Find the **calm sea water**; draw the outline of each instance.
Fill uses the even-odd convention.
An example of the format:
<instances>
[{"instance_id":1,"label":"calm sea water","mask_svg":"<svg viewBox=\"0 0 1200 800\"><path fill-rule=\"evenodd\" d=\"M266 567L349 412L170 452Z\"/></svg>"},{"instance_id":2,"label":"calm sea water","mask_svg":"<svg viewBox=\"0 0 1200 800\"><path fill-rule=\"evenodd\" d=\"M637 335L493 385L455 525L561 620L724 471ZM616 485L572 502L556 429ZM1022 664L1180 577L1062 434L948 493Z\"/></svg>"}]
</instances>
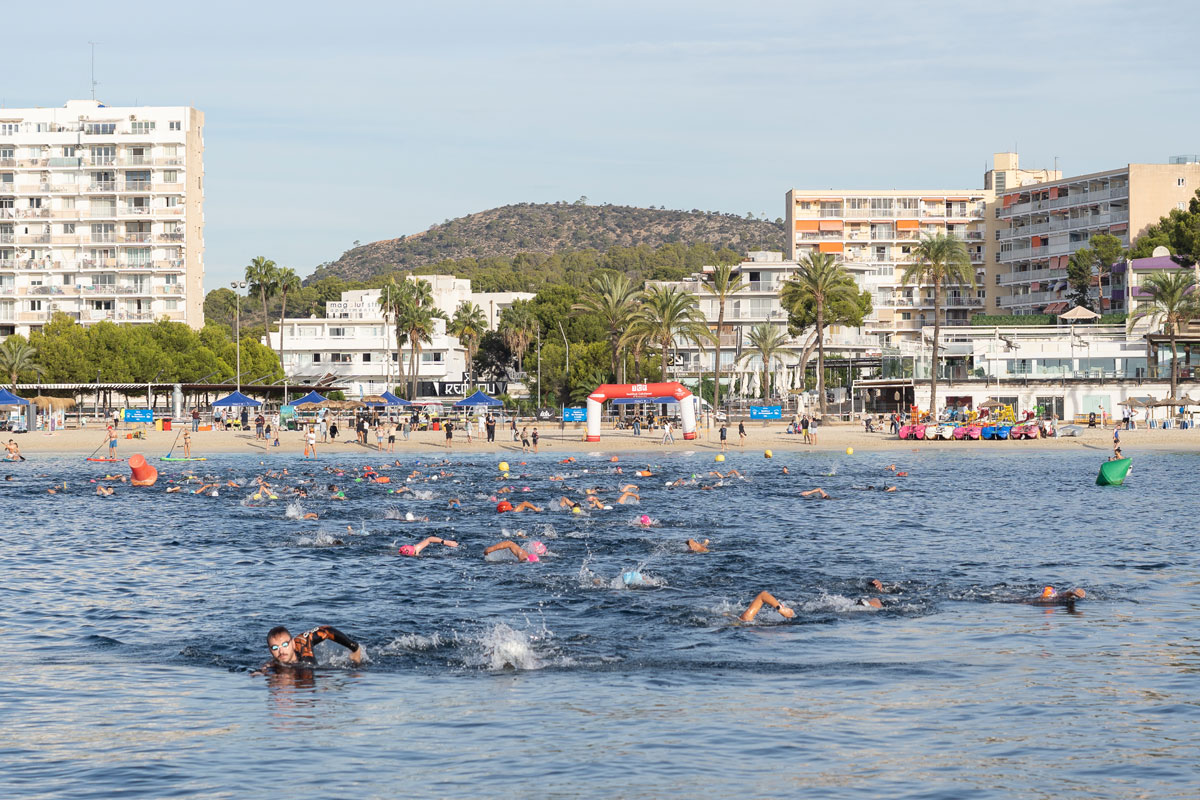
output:
<instances>
[{"instance_id":1,"label":"calm sea water","mask_svg":"<svg viewBox=\"0 0 1200 800\"><path fill-rule=\"evenodd\" d=\"M1101 450L1063 454L972 448L852 456L732 454L725 466L746 473L708 491L663 483L714 467L710 456L653 455L654 479L615 474L606 457L564 466L545 453L496 481L495 458L455 456L436 482L411 453L395 456L421 474L406 495L321 472L294 456L220 458L191 465L198 474L244 482L268 467L292 470L282 486L315 479L308 499L254 502L251 490L222 487L217 498L161 491L188 466L161 462L160 487L97 498L90 480L111 465L39 459L1 469L16 479L1 483L0 579L0 795L8 797L244 797L270 794L373 797L973 797L1200 797L1200 613L1195 454L1140 454L1125 488L1094 486ZM266 660L265 631L280 623L297 633L326 622L366 644L370 663L354 669L336 645L319 646L320 668L266 678L250 672ZM503 485L542 505L595 486L611 499L627 479L641 485L642 503L578 516L560 512L496 516L490 496ZM520 534L546 542L551 554L536 565L486 561L482 547ZM735 618L758 590L768 588L799 611L791 623L766 610L754 625ZM1020 603L1047 583L1089 591L1073 611ZM422 559L399 558L395 547L431 534L458 539L458 551L431 546ZM874 576L889 584L882 612L854 605ZM712 539L707 556L685 551L687 537ZM797 492L822 485L835 499L805 500ZM646 585L628 589L619 576L637 568ZM348 502L332 502L326 485L347 486ZM382 460L365 454L338 462L356 468ZM892 460L911 476L892 479L883 468ZM896 494L861 488L898 482ZM49 496L46 487L66 481L67 492ZM636 525L643 512L656 522L648 531Z\"/></svg>"}]
</instances>

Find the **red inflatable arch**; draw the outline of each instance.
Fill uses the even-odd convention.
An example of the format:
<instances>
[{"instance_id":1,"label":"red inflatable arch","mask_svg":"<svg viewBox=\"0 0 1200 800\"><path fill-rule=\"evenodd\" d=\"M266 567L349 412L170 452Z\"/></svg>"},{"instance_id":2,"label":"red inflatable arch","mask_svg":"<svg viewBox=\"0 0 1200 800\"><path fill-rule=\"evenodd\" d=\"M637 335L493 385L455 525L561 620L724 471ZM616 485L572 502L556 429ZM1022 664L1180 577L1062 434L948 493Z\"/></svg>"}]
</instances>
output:
<instances>
[{"instance_id":1,"label":"red inflatable arch","mask_svg":"<svg viewBox=\"0 0 1200 800\"><path fill-rule=\"evenodd\" d=\"M683 433L683 438L689 440L696 439L696 425L695 404L689 401L693 393L677 381L660 383L626 384L621 385L609 384L599 386L587 397L587 442L598 442L600 438L600 421L603 403L608 400L627 398L652 400L656 398L669 396L680 402Z\"/></svg>"}]
</instances>

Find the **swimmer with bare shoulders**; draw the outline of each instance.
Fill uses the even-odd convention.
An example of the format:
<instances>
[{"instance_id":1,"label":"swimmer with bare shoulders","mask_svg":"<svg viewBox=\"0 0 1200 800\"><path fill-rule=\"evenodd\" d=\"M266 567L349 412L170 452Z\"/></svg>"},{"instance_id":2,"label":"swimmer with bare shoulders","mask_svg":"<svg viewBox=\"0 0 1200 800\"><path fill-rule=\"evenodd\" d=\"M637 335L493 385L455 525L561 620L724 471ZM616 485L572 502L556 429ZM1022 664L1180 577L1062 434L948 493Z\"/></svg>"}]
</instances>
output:
<instances>
[{"instance_id":1,"label":"swimmer with bare shoulders","mask_svg":"<svg viewBox=\"0 0 1200 800\"><path fill-rule=\"evenodd\" d=\"M523 501L512 508L513 513L519 513L525 511L541 512L543 509L528 501Z\"/></svg>"},{"instance_id":2,"label":"swimmer with bare shoulders","mask_svg":"<svg viewBox=\"0 0 1200 800\"><path fill-rule=\"evenodd\" d=\"M618 499L617 503L624 504L631 499L640 503L640 496L634 492L630 491L624 491Z\"/></svg>"},{"instance_id":3,"label":"swimmer with bare shoulders","mask_svg":"<svg viewBox=\"0 0 1200 800\"><path fill-rule=\"evenodd\" d=\"M739 619L745 622L753 621L764 605L772 607L782 616L789 619L794 617L795 612L791 609L785 606L770 593L766 591L762 591L756 597L745 611L740 615Z\"/></svg>"},{"instance_id":4,"label":"swimmer with bare shoulders","mask_svg":"<svg viewBox=\"0 0 1200 800\"><path fill-rule=\"evenodd\" d=\"M458 545L457 541L449 540L434 536L430 536L415 545L401 545L397 553L402 556L413 557L418 556L428 545L436 543L451 548L456 548Z\"/></svg>"},{"instance_id":5,"label":"swimmer with bare shoulders","mask_svg":"<svg viewBox=\"0 0 1200 800\"><path fill-rule=\"evenodd\" d=\"M687 546L691 552L703 554L709 552L708 545L710 540L706 539L702 542L698 542L695 540L689 538L686 543Z\"/></svg>"},{"instance_id":6,"label":"swimmer with bare shoulders","mask_svg":"<svg viewBox=\"0 0 1200 800\"><path fill-rule=\"evenodd\" d=\"M518 562L536 562L540 560L539 556L545 554L546 548L543 543L535 541L530 543L528 551L509 539L487 547L484 551L485 557L495 552L506 550L514 555Z\"/></svg>"},{"instance_id":7,"label":"swimmer with bare shoulders","mask_svg":"<svg viewBox=\"0 0 1200 800\"><path fill-rule=\"evenodd\" d=\"M808 497L816 496L819 499L825 500L830 499L830 495L822 488L818 487L810 490L800 492L801 496Z\"/></svg>"}]
</instances>

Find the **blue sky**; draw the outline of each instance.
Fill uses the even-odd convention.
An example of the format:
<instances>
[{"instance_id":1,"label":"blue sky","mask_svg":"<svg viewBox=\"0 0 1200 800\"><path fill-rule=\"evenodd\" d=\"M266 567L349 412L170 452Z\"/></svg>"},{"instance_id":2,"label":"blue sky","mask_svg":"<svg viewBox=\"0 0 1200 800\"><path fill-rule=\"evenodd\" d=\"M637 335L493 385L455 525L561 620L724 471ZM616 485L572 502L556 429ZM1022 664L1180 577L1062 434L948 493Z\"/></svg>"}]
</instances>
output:
<instances>
[{"instance_id":1,"label":"blue sky","mask_svg":"<svg viewBox=\"0 0 1200 800\"><path fill-rule=\"evenodd\" d=\"M5 12L9 72L0 86L0 103L9 107L48 106L89 95L88 40L96 41L97 97L110 105L193 105L206 113L206 289L227 284L254 255L266 255L304 275L352 244L417 232L438 221L508 203L576 200L782 215L787 188L967 188L979 186L993 151L1018 148L1027 167L1059 165L1068 175L1200 150L1200 77L1192 55L1197 25L1191 4L1167 2L1016 2L982 5L942 2L613 2L590 4L512 1L504 3L235 3L14 6Z\"/></svg>"}]
</instances>

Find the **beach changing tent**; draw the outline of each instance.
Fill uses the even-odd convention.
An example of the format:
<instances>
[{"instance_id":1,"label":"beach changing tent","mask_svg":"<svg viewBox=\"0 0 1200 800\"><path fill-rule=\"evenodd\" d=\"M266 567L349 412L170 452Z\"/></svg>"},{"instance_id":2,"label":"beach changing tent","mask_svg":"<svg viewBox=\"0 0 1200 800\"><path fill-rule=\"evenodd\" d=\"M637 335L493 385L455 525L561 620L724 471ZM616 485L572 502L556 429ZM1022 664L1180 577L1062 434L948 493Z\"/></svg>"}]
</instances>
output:
<instances>
[{"instance_id":1,"label":"beach changing tent","mask_svg":"<svg viewBox=\"0 0 1200 800\"><path fill-rule=\"evenodd\" d=\"M250 398L238 391L235 391L229 395L216 401L212 405L215 407L259 407L261 403Z\"/></svg>"},{"instance_id":2,"label":"beach changing tent","mask_svg":"<svg viewBox=\"0 0 1200 800\"><path fill-rule=\"evenodd\" d=\"M481 391L476 391L473 395L453 404L456 407L473 407L484 406L493 407L502 406L503 402L487 395Z\"/></svg>"}]
</instances>

